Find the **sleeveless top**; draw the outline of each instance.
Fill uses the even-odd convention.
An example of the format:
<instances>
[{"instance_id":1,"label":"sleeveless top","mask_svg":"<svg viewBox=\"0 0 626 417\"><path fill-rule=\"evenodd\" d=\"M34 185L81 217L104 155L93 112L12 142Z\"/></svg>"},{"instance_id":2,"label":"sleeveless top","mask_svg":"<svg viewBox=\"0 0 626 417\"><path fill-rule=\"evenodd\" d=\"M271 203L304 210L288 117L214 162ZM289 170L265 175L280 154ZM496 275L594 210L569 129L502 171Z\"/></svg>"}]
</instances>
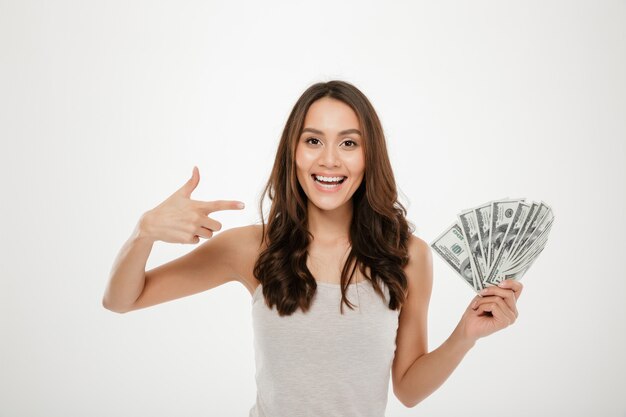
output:
<instances>
[{"instance_id":1,"label":"sleeveless top","mask_svg":"<svg viewBox=\"0 0 626 417\"><path fill-rule=\"evenodd\" d=\"M354 311L344 304L342 316L340 311L341 289L339 284L319 282L309 311L304 313L299 308L290 316L279 316L275 306L269 310L263 296L261 284L257 286L252 297L252 317L256 370L255 377L257 389L256 401L249 412L249 417L340 417L384 417L388 395L391 365L395 354L399 312L388 308L389 292L385 284L381 283L385 299L375 292L370 280L349 284L346 296L354 306Z\"/></svg>"}]
</instances>

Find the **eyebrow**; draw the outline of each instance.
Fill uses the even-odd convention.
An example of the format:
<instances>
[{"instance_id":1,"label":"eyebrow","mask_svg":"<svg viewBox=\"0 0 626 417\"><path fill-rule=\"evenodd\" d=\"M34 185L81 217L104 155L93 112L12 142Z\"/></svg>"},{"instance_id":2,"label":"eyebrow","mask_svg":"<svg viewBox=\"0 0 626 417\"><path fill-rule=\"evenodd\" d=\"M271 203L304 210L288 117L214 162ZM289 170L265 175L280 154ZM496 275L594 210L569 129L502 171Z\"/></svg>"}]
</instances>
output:
<instances>
[{"instance_id":1,"label":"eyebrow","mask_svg":"<svg viewBox=\"0 0 626 417\"><path fill-rule=\"evenodd\" d=\"M362 133L357 129L351 128L353 129L347 129L339 132L339 135L351 134L354 133L362 136ZM302 134L306 132L310 132L316 134L323 135L323 132L319 130L312 128L304 128L301 133Z\"/></svg>"}]
</instances>

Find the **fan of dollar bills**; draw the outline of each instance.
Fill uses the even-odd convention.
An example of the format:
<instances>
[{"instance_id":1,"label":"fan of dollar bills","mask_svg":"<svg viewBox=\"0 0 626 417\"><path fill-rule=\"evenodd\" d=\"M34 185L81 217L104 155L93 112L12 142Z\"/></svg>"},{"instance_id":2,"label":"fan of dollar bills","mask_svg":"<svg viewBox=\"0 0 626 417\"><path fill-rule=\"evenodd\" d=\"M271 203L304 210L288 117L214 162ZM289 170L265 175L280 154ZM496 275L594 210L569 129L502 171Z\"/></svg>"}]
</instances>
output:
<instances>
[{"instance_id":1,"label":"fan of dollar bills","mask_svg":"<svg viewBox=\"0 0 626 417\"><path fill-rule=\"evenodd\" d=\"M504 279L520 279L529 268L545 246L554 218L551 208L545 203L526 202L526 199L507 199L489 201L480 206L462 211L458 216L458 220L431 243L431 247L477 292L487 286L496 285Z\"/></svg>"}]
</instances>

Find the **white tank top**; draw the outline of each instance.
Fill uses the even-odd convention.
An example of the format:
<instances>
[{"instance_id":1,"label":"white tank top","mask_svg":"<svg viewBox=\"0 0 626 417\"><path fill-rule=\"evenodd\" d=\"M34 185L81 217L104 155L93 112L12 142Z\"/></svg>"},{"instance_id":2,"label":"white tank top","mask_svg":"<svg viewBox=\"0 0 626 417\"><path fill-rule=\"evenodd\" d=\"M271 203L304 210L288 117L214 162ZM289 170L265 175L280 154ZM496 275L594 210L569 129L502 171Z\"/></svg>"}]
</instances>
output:
<instances>
[{"instance_id":1,"label":"white tank top","mask_svg":"<svg viewBox=\"0 0 626 417\"><path fill-rule=\"evenodd\" d=\"M257 389L256 400L249 413L249 417L303 417L307 416L384 417L388 396L391 365L395 354L399 312L388 308L389 294L387 286L381 283L385 300L376 293L370 281L363 281L349 286L346 296L354 306L354 311L344 304L342 316L340 311L341 289L339 284L319 282L309 311L304 314L300 308L289 316L280 317L275 306L270 310L265 303L261 285L256 288L252 297L252 317L256 370L255 376Z\"/></svg>"}]
</instances>

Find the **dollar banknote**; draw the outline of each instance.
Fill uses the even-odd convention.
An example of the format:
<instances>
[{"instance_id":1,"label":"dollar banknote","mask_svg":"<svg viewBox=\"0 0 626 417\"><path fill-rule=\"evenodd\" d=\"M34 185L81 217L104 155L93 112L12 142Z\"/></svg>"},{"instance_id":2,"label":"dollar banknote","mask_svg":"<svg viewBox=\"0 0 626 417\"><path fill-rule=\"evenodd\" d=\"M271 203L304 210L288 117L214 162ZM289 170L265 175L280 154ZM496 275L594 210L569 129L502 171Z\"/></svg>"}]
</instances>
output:
<instances>
[{"instance_id":1,"label":"dollar banknote","mask_svg":"<svg viewBox=\"0 0 626 417\"><path fill-rule=\"evenodd\" d=\"M474 210L470 209L459 214L458 217L462 232L464 237L464 241L469 251L469 258L473 273L474 288L483 289L481 277L485 276L487 272L487 265L482 252L483 252L479 237L479 231L477 226L477 222Z\"/></svg>"},{"instance_id":2,"label":"dollar banknote","mask_svg":"<svg viewBox=\"0 0 626 417\"><path fill-rule=\"evenodd\" d=\"M469 251L467 247L463 233L459 225L455 222L439 236L435 240L431 245L435 252L439 254L442 258L457 274L461 276L468 285L475 289L475 283L474 274L471 265Z\"/></svg>"},{"instance_id":3,"label":"dollar banknote","mask_svg":"<svg viewBox=\"0 0 626 417\"><path fill-rule=\"evenodd\" d=\"M487 286L496 285L504 279L521 279L545 247L554 221L554 215L550 206L543 202L534 202L521 198L506 198L491 201L476 207L464 210L457 216L457 221L451 225L430 244L433 249L469 285L477 292Z\"/></svg>"}]
</instances>

